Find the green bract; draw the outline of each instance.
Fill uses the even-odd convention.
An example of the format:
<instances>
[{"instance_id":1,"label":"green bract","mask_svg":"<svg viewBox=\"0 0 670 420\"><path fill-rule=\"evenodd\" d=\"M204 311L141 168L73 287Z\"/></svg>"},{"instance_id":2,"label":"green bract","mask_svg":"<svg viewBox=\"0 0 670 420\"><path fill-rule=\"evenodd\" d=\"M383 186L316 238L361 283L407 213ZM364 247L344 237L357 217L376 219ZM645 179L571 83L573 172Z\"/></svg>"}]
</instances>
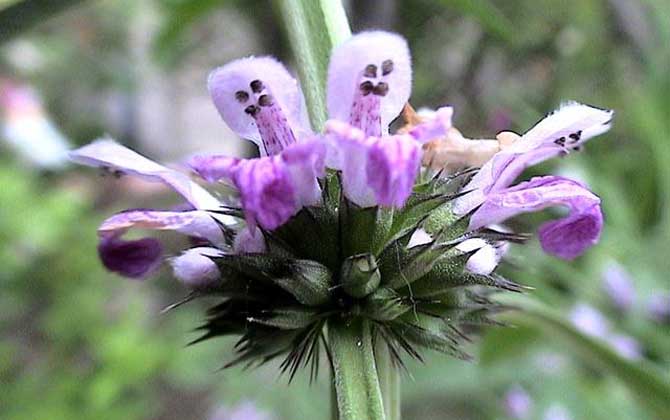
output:
<instances>
[{"instance_id":1,"label":"green bract","mask_svg":"<svg viewBox=\"0 0 670 420\"><path fill-rule=\"evenodd\" d=\"M259 365L277 357L283 358L282 369L293 376L299 367L311 364L315 375L320 347L329 345L325 329L331 323L355 323L365 320L370 325L373 340L383 340L395 361L401 365L404 353L421 360L421 351L426 348L465 359L469 357L460 346L467 340L461 325L496 324L489 316L502 308L487 297L494 290L522 291L522 287L495 274L483 275L470 272L464 267L472 252L462 252L456 247L465 240L476 237L492 241L519 241L521 236L485 230L468 232L468 217L455 217L449 207L469 174L465 173L446 178L433 177L415 186L413 194L403 209L361 208L350 202L342 195L339 174L331 171L323 182L323 207L305 207L287 223L274 231L263 231L268 248L266 253L212 257L221 272L220 281L199 294L216 296L221 302L209 310L209 316L202 328L204 335L196 341L227 335L241 335L235 347L236 355L227 365ZM430 242L410 247L410 239L419 228L433 234Z\"/></svg>"}]
</instances>

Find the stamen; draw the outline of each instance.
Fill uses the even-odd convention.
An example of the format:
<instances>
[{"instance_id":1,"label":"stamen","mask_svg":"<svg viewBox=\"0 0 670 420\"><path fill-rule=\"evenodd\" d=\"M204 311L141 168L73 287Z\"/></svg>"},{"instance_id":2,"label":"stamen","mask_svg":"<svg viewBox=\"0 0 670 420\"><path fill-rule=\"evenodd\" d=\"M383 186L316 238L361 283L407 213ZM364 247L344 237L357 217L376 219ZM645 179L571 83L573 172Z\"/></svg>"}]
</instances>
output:
<instances>
[{"instance_id":1,"label":"stamen","mask_svg":"<svg viewBox=\"0 0 670 420\"><path fill-rule=\"evenodd\" d=\"M261 93L264 88L263 82L259 80L252 80L254 81L250 82L250 86L251 90L255 93Z\"/></svg>"},{"instance_id":2,"label":"stamen","mask_svg":"<svg viewBox=\"0 0 670 420\"><path fill-rule=\"evenodd\" d=\"M576 132L569 135L569 138L573 140L575 142L579 141L581 137L582 131L580 130Z\"/></svg>"},{"instance_id":3,"label":"stamen","mask_svg":"<svg viewBox=\"0 0 670 420\"><path fill-rule=\"evenodd\" d=\"M249 94L245 91L241 90L235 93L235 98L238 102L243 103L247 102L249 98Z\"/></svg>"},{"instance_id":4,"label":"stamen","mask_svg":"<svg viewBox=\"0 0 670 420\"><path fill-rule=\"evenodd\" d=\"M271 95L267 94L264 94L259 97L258 103L261 107L265 107L272 106L274 103L274 99Z\"/></svg>"},{"instance_id":5,"label":"stamen","mask_svg":"<svg viewBox=\"0 0 670 420\"><path fill-rule=\"evenodd\" d=\"M385 60L382 64L382 76L386 76L392 72L394 68L394 64L392 60Z\"/></svg>"},{"instance_id":6,"label":"stamen","mask_svg":"<svg viewBox=\"0 0 670 420\"><path fill-rule=\"evenodd\" d=\"M256 115L260 110L260 108L258 106L254 105L249 105L249 106L245 108L244 112L249 115L253 117L257 116Z\"/></svg>"},{"instance_id":7,"label":"stamen","mask_svg":"<svg viewBox=\"0 0 670 420\"><path fill-rule=\"evenodd\" d=\"M375 87L373 83L369 81L364 81L366 82L361 83L359 87L364 96L370 95L369 94L373 91Z\"/></svg>"},{"instance_id":8,"label":"stamen","mask_svg":"<svg viewBox=\"0 0 670 420\"><path fill-rule=\"evenodd\" d=\"M384 82L380 82L374 87L373 92L375 95L385 97L389 90L389 86L388 84Z\"/></svg>"},{"instance_id":9,"label":"stamen","mask_svg":"<svg viewBox=\"0 0 670 420\"><path fill-rule=\"evenodd\" d=\"M364 73L363 71L363 76L371 78L376 78L377 76L377 66L373 64L368 64L365 68Z\"/></svg>"}]
</instances>

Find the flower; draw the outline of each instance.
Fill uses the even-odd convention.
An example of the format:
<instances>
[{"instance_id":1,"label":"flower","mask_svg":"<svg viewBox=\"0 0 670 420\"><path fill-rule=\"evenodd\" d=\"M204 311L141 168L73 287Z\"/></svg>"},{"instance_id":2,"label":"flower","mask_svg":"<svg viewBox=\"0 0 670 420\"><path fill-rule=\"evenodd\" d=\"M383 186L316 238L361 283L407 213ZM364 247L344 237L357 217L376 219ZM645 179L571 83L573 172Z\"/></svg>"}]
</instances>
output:
<instances>
[{"instance_id":1,"label":"flower","mask_svg":"<svg viewBox=\"0 0 670 420\"><path fill-rule=\"evenodd\" d=\"M620 311L624 312L630 310L634 302L636 295L635 288L631 276L625 268L612 260L604 268L602 274L602 288L614 307Z\"/></svg>"},{"instance_id":2,"label":"flower","mask_svg":"<svg viewBox=\"0 0 670 420\"><path fill-rule=\"evenodd\" d=\"M504 397L504 407L508 417L519 420L529 419L533 408L533 402L532 398L522 386L516 385L508 390Z\"/></svg>"},{"instance_id":3,"label":"flower","mask_svg":"<svg viewBox=\"0 0 670 420\"><path fill-rule=\"evenodd\" d=\"M599 199L582 184L568 179L554 176L536 178L512 187L508 187L526 168L550 158L577 150L589 139L609 129L613 112L571 102L565 104L507 147L495 154L477 173L464 189L470 192L454 202L454 213L464 215L473 211L469 228L474 229L493 223L499 223L522 212L538 211L550 206L560 205L568 208L569 215L558 221L545 223L540 229L540 241L545 251L564 259L574 259L599 240L603 218Z\"/></svg>"},{"instance_id":4,"label":"flower","mask_svg":"<svg viewBox=\"0 0 670 420\"><path fill-rule=\"evenodd\" d=\"M609 322L602 313L593 307L583 303L575 306L570 315L570 319L577 329L589 336L603 340L606 343L618 354L622 357L632 360L639 360L642 356L643 351L638 341L633 337L626 335L613 333Z\"/></svg>"},{"instance_id":5,"label":"flower","mask_svg":"<svg viewBox=\"0 0 670 420\"><path fill-rule=\"evenodd\" d=\"M327 103L329 118L322 132L313 132L307 120L300 86L283 65L269 57L244 58L224 65L210 73L207 86L220 116L239 136L257 144L260 157L246 159L221 155L195 155L187 161L189 169L207 183L229 183L234 193L224 203L186 175L152 161L106 138L70 153L75 162L168 185L185 199L187 206L179 210L130 209L106 219L98 229L100 258L107 269L131 278L145 278L166 258L156 238L124 239L125 233L134 228L175 231L196 239L198 245L168 259L176 279L193 291L186 300L204 296L220 299L199 329L204 334L197 341L225 335L240 335L230 366L261 364L284 354L281 369L293 376L299 367L310 365L315 375L321 344L331 345L323 331L338 331L341 325L356 325L383 341L398 364L403 353L419 359L421 347L468 360L469 356L460 348L466 337L460 326L495 324L490 315L502 308L491 299L490 289L519 292L524 288L494 272L510 243L526 238L496 224L518 214L560 205L567 208L568 216L540 227L540 239L545 251L571 259L596 242L603 224L599 198L578 182L555 176L540 177L509 186L526 166L574 148L606 127L612 113L574 104L566 106L521 137L503 132L494 143L484 144L489 159L464 189L464 174L442 177L422 168L427 141L451 136L467 157L469 142L451 124L453 108L442 106L392 134L388 126L404 108L408 114L411 83L410 52L402 36L373 30L356 35L333 50L328 72Z\"/></svg>"},{"instance_id":6,"label":"flower","mask_svg":"<svg viewBox=\"0 0 670 420\"><path fill-rule=\"evenodd\" d=\"M143 278L150 274L160 265L162 254L160 245L156 240L151 238L129 241L120 238L130 228L140 228L158 230L172 230L207 241L215 245L223 246L224 238L220 224L228 225L236 222L231 216L214 214L209 211L218 209L222 203L197 184L191 181L187 176L158 164L108 139L101 139L70 153L71 160L81 164L102 168L118 175L125 174L139 177L148 181L161 182L169 186L182 196L193 209L184 211L172 211L140 209L123 211L105 220L98 229L100 239L98 250L102 262L109 270L131 278Z\"/></svg>"},{"instance_id":7,"label":"flower","mask_svg":"<svg viewBox=\"0 0 670 420\"><path fill-rule=\"evenodd\" d=\"M647 303L647 310L650 317L653 320L660 323L670 323L670 293L666 292L662 292L656 291L649 299Z\"/></svg>"}]
</instances>

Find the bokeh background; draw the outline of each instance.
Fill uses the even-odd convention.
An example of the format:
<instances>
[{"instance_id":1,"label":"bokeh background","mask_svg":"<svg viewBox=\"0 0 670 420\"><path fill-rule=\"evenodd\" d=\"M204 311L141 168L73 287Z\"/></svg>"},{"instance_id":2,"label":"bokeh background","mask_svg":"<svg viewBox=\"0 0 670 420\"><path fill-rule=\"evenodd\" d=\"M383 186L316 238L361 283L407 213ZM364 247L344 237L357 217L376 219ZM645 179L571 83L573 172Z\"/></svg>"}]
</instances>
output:
<instances>
[{"instance_id":1,"label":"bokeh background","mask_svg":"<svg viewBox=\"0 0 670 420\"><path fill-rule=\"evenodd\" d=\"M289 386L273 365L251 371L218 369L231 357L231 340L215 340L188 347L206 304L195 303L164 314L160 310L186 294L165 269L157 276L141 282L126 280L104 271L97 259L95 228L107 216L126 207L167 207L177 202L171 192L153 184L107 176L67 163L64 151L106 134L159 161L173 163L198 150L250 155L254 150L225 127L209 100L204 83L209 69L241 56L270 53L291 64L290 49L274 4L264 0L175 0L0 1L0 414L4 420L146 419L159 420L206 420L327 419L330 408L327 374L312 385L302 374ZM556 172L582 180L603 198L606 225L601 244L571 263L543 255L536 241L513 248L503 267L509 277L536 288L531 294L558 309L581 330L607 343L627 359L652 365L670 377L670 41L670 2L666 0L351 0L345 2L354 32L372 27L393 30L407 36L414 55L414 106L455 105L455 123L468 137L489 137L506 128L522 132L567 98L617 110L613 131L588 143L585 151L546 164L526 174ZM405 419L514 420L626 420L647 419L625 388L613 376L585 363L540 329L520 328L487 328L470 349L477 361L469 363L429 355L425 364L411 363L403 384L403 411ZM511 223L516 230L531 232L552 214L548 212Z\"/></svg>"}]
</instances>

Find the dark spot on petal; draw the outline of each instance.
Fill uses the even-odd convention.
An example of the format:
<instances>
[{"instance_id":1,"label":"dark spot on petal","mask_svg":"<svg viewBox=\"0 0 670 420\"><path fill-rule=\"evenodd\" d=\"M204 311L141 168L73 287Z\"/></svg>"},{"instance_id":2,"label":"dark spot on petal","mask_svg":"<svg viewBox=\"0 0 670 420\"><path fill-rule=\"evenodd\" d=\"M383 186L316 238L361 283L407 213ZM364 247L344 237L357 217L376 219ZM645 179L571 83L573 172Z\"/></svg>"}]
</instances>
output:
<instances>
[{"instance_id":1,"label":"dark spot on petal","mask_svg":"<svg viewBox=\"0 0 670 420\"><path fill-rule=\"evenodd\" d=\"M384 96L388 93L389 89L389 85L388 84L384 82L380 82L374 87L373 92L375 95L380 96Z\"/></svg>"},{"instance_id":2,"label":"dark spot on petal","mask_svg":"<svg viewBox=\"0 0 670 420\"><path fill-rule=\"evenodd\" d=\"M251 90L255 93L259 93L263 90L264 86L262 81L258 80L252 80L254 81L250 82L250 86Z\"/></svg>"},{"instance_id":3,"label":"dark spot on petal","mask_svg":"<svg viewBox=\"0 0 670 420\"><path fill-rule=\"evenodd\" d=\"M364 81L366 82L361 83L359 87L364 96L368 95L373 91L374 87L373 83L369 81Z\"/></svg>"},{"instance_id":4,"label":"dark spot on petal","mask_svg":"<svg viewBox=\"0 0 670 420\"><path fill-rule=\"evenodd\" d=\"M393 61L389 59L390 60L385 60L382 64L382 75L385 76L389 74L393 71L394 67L394 65Z\"/></svg>"},{"instance_id":5,"label":"dark spot on petal","mask_svg":"<svg viewBox=\"0 0 670 420\"><path fill-rule=\"evenodd\" d=\"M259 96L258 104L262 107L272 106L274 103L274 99L271 95L267 94L266 94Z\"/></svg>"},{"instance_id":6,"label":"dark spot on petal","mask_svg":"<svg viewBox=\"0 0 670 420\"><path fill-rule=\"evenodd\" d=\"M581 130L578 131L569 135L569 138L576 142L580 140L582 132Z\"/></svg>"},{"instance_id":7,"label":"dark spot on petal","mask_svg":"<svg viewBox=\"0 0 670 420\"><path fill-rule=\"evenodd\" d=\"M235 98L238 102L243 103L247 102L249 98L249 94L245 91L241 90L235 93Z\"/></svg>"},{"instance_id":8,"label":"dark spot on petal","mask_svg":"<svg viewBox=\"0 0 670 420\"><path fill-rule=\"evenodd\" d=\"M363 75L366 77L372 78L376 78L377 76L377 66L373 64L368 64L365 68Z\"/></svg>"},{"instance_id":9,"label":"dark spot on petal","mask_svg":"<svg viewBox=\"0 0 670 420\"><path fill-rule=\"evenodd\" d=\"M564 146L566 141L565 137L561 137L561 138L554 140L554 143L560 146Z\"/></svg>"},{"instance_id":10,"label":"dark spot on petal","mask_svg":"<svg viewBox=\"0 0 670 420\"><path fill-rule=\"evenodd\" d=\"M244 111L244 112L253 117L260 111L260 108L258 106L254 105L249 105L251 106L246 107Z\"/></svg>"}]
</instances>

